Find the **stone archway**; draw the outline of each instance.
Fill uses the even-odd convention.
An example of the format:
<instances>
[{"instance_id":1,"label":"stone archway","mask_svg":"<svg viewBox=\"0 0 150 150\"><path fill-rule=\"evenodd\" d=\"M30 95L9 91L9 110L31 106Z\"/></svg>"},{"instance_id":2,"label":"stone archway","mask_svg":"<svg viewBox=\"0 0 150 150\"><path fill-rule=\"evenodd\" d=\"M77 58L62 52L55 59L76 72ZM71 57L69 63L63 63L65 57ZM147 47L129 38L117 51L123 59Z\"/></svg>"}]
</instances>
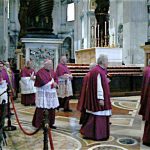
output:
<instances>
[{"instance_id":1,"label":"stone archway","mask_svg":"<svg viewBox=\"0 0 150 150\"><path fill-rule=\"evenodd\" d=\"M62 47L62 52L64 55L65 53L68 59L69 64L71 61L72 63L71 58L71 38L70 37L66 37L63 42Z\"/></svg>"}]
</instances>

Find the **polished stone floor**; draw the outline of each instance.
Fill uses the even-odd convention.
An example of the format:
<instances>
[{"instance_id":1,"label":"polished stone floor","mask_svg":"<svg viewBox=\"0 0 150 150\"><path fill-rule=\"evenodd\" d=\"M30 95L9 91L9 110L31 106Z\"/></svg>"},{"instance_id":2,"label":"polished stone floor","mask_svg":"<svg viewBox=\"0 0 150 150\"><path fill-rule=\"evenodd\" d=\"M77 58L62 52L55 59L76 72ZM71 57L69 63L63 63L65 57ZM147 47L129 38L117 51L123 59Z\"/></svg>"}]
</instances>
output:
<instances>
[{"instance_id":1,"label":"polished stone floor","mask_svg":"<svg viewBox=\"0 0 150 150\"><path fill-rule=\"evenodd\" d=\"M77 100L72 99L70 102L73 112L67 113L61 110L56 112L56 120L55 124L57 127L57 129L52 129L52 137L55 150L149 150L150 148L142 145L141 138L143 133L144 123L138 113L140 96L132 96L130 97L111 97L112 102L113 114L110 119L112 124L110 128L111 132L109 140L105 141L96 141L83 139L81 134L79 132L80 127L79 122L80 113L76 109ZM43 150L43 132L42 128L39 132L32 136L28 136L23 133L20 129L17 123L14 114L11 119L12 120L12 124L16 126L18 130L6 132L7 136L7 146L3 146L4 150ZM33 132L35 129L31 123L35 108L35 106L25 106L21 105L19 100L15 101L15 105L19 119L24 129L29 132ZM6 122L7 124L7 119Z\"/></svg>"}]
</instances>

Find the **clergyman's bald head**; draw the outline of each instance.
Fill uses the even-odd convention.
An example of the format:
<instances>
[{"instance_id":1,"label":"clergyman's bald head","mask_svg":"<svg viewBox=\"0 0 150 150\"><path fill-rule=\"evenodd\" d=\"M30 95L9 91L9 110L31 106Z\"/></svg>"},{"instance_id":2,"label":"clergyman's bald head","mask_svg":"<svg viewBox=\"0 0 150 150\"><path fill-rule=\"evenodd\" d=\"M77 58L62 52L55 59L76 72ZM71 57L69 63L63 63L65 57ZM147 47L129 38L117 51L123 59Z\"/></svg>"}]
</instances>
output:
<instances>
[{"instance_id":1,"label":"clergyman's bald head","mask_svg":"<svg viewBox=\"0 0 150 150\"><path fill-rule=\"evenodd\" d=\"M66 55L62 55L60 59L60 63L65 64L67 63L67 59Z\"/></svg>"},{"instance_id":2,"label":"clergyman's bald head","mask_svg":"<svg viewBox=\"0 0 150 150\"><path fill-rule=\"evenodd\" d=\"M98 64L106 68L107 68L108 64L108 59L107 55L102 54L98 57L97 61L97 65Z\"/></svg>"},{"instance_id":3,"label":"clergyman's bald head","mask_svg":"<svg viewBox=\"0 0 150 150\"><path fill-rule=\"evenodd\" d=\"M53 67L53 63L51 59L46 59L48 60L45 60L44 64L44 68L48 70L52 69Z\"/></svg>"},{"instance_id":4,"label":"clergyman's bald head","mask_svg":"<svg viewBox=\"0 0 150 150\"><path fill-rule=\"evenodd\" d=\"M33 66L33 62L31 60L27 60L29 61L26 61L26 65L27 67L32 68Z\"/></svg>"}]
</instances>

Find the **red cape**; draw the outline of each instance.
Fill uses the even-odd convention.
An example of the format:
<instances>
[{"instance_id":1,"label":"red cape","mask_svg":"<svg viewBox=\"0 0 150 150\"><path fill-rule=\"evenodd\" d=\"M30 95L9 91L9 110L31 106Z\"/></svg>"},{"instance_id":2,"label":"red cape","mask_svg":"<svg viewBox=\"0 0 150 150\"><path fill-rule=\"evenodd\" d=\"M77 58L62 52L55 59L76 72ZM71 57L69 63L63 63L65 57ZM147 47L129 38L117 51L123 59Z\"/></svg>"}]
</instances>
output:
<instances>
[{"instance_id":1,"label":"red cape","mask_svg":"<svg viewBox=\"0 0 150 150\"><path fill-rule=\"evenodd\" d=\"M44 68L41 68L37 73L36 75L35 86L38 87L44 86L46 84L50 81L52 80L52 77L57 84L58 82L58 80L56 75L54 71L52 70L49 71Z\"/></svg>"},{"instance_id":2,"label":"red cape","mask_svg":"<svg viewBox=\"0 0 150 150\"><path fill-rule=\"evenodd\" d=\"M86 92L87 89L88 79L90 75L90 72L88 72L83 79L82 84L82 86L79 98L77 106L77 110L82 111L83 111L86 99L86 95L87 91Z\"/></svg>"},{"instance_id":3,"label":"red cape","mask_svg":"<svg viewBox=\"0 0 150 150\"><path fill-rule=\"evenodd\" d=\"M106 76L106 70L102 68L98 65L92 69L89 74L84 81L82 89L81 94L79 101L78 110L83 111L81 110L86 110L86 109L94 112L99 111L107 110L111 109L110 94L109 85ZM100 74L102 82L102 85L104 93L104 106L100 106L99 103L99 99L97 99L97 78L98 74Z\"/></svg>"},{"instance_id":4,"label":"red cape","mask_svg":"<svg viewBox=\"0 0 150 150\"><path fill-rule=\"evenodd\" d=\"M68 68L65 64L60 64L62 63L58 64L56 71L56 73L58 77L63 75L66 74L71 74L70 70Z\"/></svg>"},{"instance_id":5,"label":"red cape","mask_svg":"<svg viewBox=\"0 0 150 150\"><path fill-rule=\"evenodd\" d=\"M139 112L139 114L143 116L143 120L150 121L150 65L146 67L145 66L143 77L143 79L141 93L141 102L140 100L141 106Z\"/></svg>"}]
</instances>

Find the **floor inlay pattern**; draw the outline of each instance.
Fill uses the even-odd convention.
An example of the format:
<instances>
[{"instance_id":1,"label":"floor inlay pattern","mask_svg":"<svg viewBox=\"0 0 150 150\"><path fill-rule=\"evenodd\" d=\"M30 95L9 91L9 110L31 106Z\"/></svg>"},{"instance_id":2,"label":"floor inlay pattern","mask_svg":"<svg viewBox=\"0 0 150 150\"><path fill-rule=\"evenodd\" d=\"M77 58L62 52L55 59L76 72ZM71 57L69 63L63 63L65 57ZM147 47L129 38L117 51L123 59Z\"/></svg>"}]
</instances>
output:
<instances>
[{"instance_id":1,"label":"floor inlay pattern","mask_svg":"<svg viewBox=\"0 0 150 150\"><path fill-rule=\"evenodd\" d=\"M123 137L118 139L117 138L117 142L122 145L133 145L137 144L137 141L135 139L127 137Z\"/></svg>"},{"instance_id":2,"label":"floor inlay pattern","mask_svg":"<svg viewBox=\"0 0 150 150\"><path fill-rule=\"evenodd\" d=\"M132 126L134 119L132 118L110 118L110 120L112 124L112 125L123 126Z\"/></svg>"},{"instance_id":3,"label":"floor inlay pattern","mask_svg":"<svg viewBox=\"0 0 150 150\"><path fill-rule=\"evenodd\" d=\"M119 108L129 110L133 110L137 109L137 104L138 106L137 102L113 102L112 105Z\"/></svg>"},{"instance_id":4,"label":"floor inlay pattern","mask_svg":"<svg viewBox=\"0 0 150 150\"><path fill-rule=\"evenodd\" d=\"M71 100L70 104L73 111L74 112L68 113L62 111L64 110L56 111L56 119L55 124L58 128L56 130L52 130L52 136L55 150L141 150L149 150L149 147L143 147L141 143L141 139L143 132L143 127L142 129L144 123L138 115L139 97L130 96L132 97L118 97L112 98L112 114L110 121L111 121L110 130L111 135L107 141L96 141L83 139L82 135L80 133L80 127L79 122L80 112L76 111L77 100ZM36 135L32 136L28 136L22 133L22 132L19 128L14 115L11 119L12 121L12 125L16 125L17 129L16 131L7 132L7 139L8 145L3 147L3 150L43 150L43 130L41 129ZM21 102L15 102L15 105L19 119L24 129L30 132L34 131L36 129L32 125L32 120L35 109L35 106L24 106L19 103ZM128 138L126 142L124 142L124 138ZM132 140L129 139L133 139L134 143L132 145ZM6 121L7 123L7 118Z\"/></svg>"},{"instance_id":5,"label":"floor inlay pattern","mask_svg":"<svg viewBox=\"0 0 150 150\"><path fill-rule=\"evenodd\" d=\"M120 146L112 145L97 145L95 146L94 146L88 149L89 150L129 150Z\"/></svg>"}]
</instances>

